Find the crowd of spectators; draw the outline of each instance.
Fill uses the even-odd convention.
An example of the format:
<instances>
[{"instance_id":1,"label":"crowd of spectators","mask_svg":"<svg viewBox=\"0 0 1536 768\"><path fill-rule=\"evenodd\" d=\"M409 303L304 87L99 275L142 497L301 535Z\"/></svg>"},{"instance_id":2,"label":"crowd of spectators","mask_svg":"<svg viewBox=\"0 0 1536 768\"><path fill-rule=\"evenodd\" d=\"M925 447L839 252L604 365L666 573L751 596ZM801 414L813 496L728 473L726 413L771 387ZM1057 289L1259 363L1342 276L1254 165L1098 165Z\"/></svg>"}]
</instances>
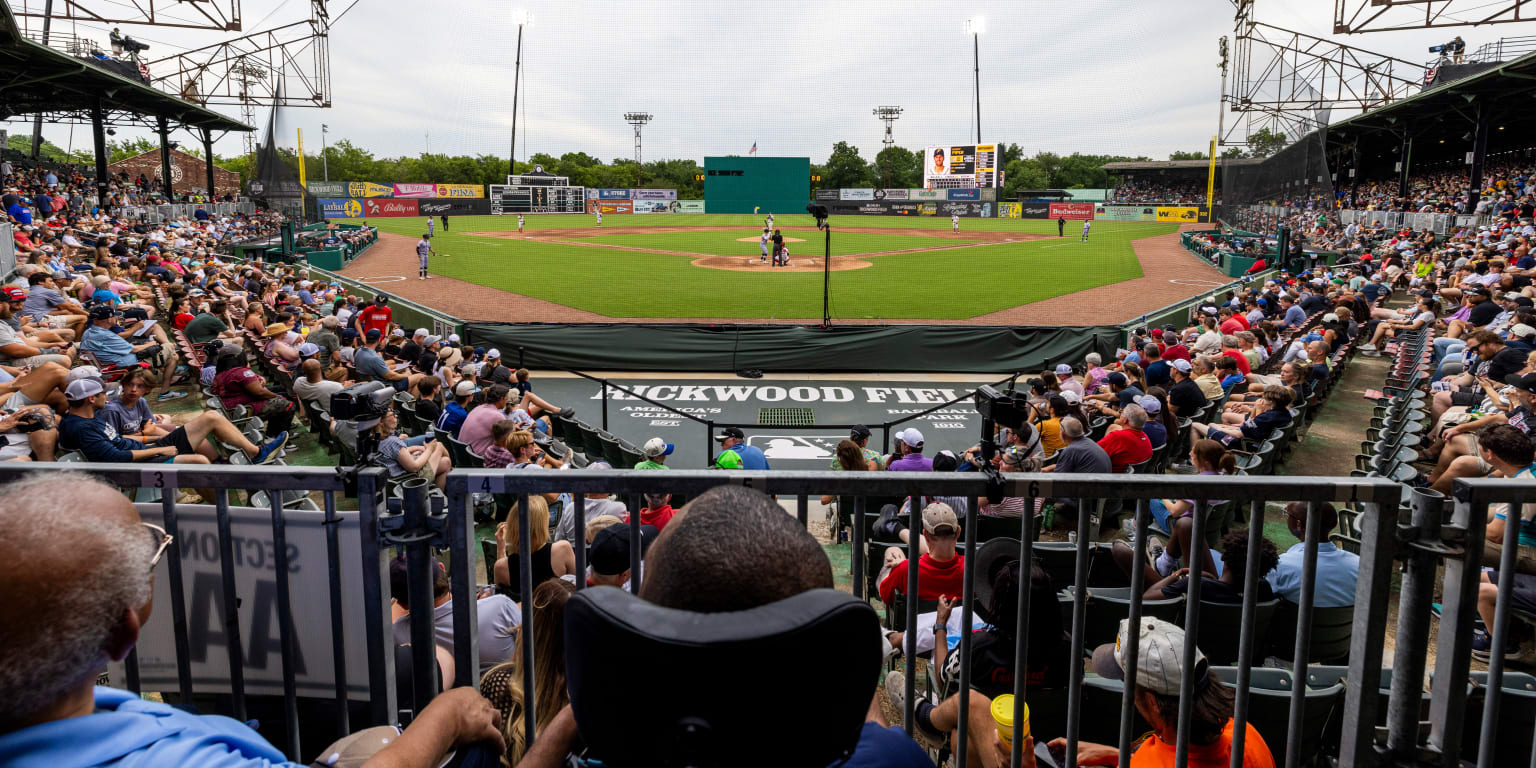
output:
<instances>
[{"instance_id":1,"label":"crowd of spectators","mask_svg":"<svg viewBox=\"0 0 1536 768\"><path fill-rule=\"evenodd\" d=\"M1142 204L1191 206L1205 204L1207 184L1205 179L1172 180L1161 177L1143 178L1128 177L1115 187L1111 195L1110 202L1114 204L1135 205Z\"/></svg>"}]
</instances>

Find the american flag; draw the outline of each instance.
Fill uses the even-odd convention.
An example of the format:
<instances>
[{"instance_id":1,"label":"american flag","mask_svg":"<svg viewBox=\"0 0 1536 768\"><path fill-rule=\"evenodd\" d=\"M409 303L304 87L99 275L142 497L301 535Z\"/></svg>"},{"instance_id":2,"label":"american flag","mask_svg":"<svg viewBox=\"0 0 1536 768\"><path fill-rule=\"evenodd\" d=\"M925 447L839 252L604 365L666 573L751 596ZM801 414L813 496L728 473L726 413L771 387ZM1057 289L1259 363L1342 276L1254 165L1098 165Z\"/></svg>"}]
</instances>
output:
<instances>
[{"instance_id":1,"label":"american flag","mask_svg":"<svg viewBox=\"0 0 1536 768\"><path fill-rule=\"evenodd\" d=\"M757 145L755 141L749 151L749 155L755 155L757 151Z\"/></svg>"}]
</instances>

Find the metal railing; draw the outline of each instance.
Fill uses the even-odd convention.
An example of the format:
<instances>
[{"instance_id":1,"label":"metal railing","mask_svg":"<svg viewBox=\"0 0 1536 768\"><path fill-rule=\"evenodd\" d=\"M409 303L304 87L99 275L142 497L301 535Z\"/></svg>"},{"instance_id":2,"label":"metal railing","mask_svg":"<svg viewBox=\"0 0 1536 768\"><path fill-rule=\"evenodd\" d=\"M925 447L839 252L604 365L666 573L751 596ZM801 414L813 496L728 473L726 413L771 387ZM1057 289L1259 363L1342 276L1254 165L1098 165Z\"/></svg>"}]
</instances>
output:
<instances>
[{"instance_id":1,"label":"metal railing","mask_svg":"<svg viewBox=\"0 0 1536 768\"><path fill-rule=\"evenodd\" d=\"M123 488L160 488L159 513L177 542L164 559L175 656L169 690L190 702L199 688L229 693L229 714L244 720L247 689L242 675L253 662L241 653L241 607L253 601L237 587L240 568L250 568L252 541L234 536L229 491L261 489L271 503L264 515L272 561L288 756L299 758L297 632L318 615L295 616L295 601L322 582L330 609L331 697L339 708L337 735L348 732L347 699L367 700L373 723L395 722L403 710L419 711L433 695L433 639L432 558L437 549L449 553L456 684L479 685L471 496L476 493L508 494L518 500L519 552L531 548L527 496L547 492L572 493L576 531L585 530L585 495L615 492L628 502L631 527L640 525L641 493L699 493L726 483L794 497L803 523L810 494L853 496L853 594L863 600L868 496L911 496L919 509L930 496L965 497L964 531L977 532L979 499L992 491L1023 498L1078 500L1077 537L1072 547L1071 658L1066 705L1067 765L1074 765L1085 705L1083 649L1102 638L1087 637L1091 516L1104 505L1133 504L1137 542L1148 541L1152 499L1193 498L1191 541L1204 543L1212 505L1228 502L1248 510L1250 530L1262 531L1270 502L1308 503L1300 597L1284 740L1268 742L1287 766L1301 766L1317 719L1308 717L1308 658L1320 546L1327 542L1318 508L1327 501L1360 507L1361 551L1345 680L1367 682L1346 686L1330 717L1342 725L1337 764L1356 767L1461 755L1467 699L1468 661L1488 503L1536 503L1536 483L1505 480L1460 481L1453 515L1445 517L1443 497L1418 491L1404 513L1402 486L1380 478L1291 477L1287 478L1022 474L1005 476L999 488L977 473L634 471L535 472L456 469L447 476L445 507L433 505L420 479L404 484L401 512L380 504L381 470L346 473L332 468L77 464L0 465L0 481L35 471L75 470L94 474ZM186 569L201 561L217 561L219 622L227 638L228 681L211 684L197 676L189 626ZM1492 653L1478 744L1479 766L1526 762L1531 755L1495 755L1504 649L1509 642L1516 531L1502 553ZM393 646L386 596L386 551L403 548L409 576L414 701L396 704ZM1236 668L1232 766L1241 766L1262 639L1255 624L1259 590L1243 589ZM323 493L324 578L296 566L291 513L280 506L283 488ZM1435 568L1444 563L1444 598L1427 742L1421 742L1419 716ZM367 666L364 684L351 684L347 646L359 638L355 623L341 620L351 594L344 552L357 553ZM1405 562L1390 696L1378 693L1392 581L1399 559ZM214 532L199 536L189 527L192 513L173 500L175 488L214 488ZM970 681L975 558L965 559L958 680ZM1184 667L1191 669L1202 624L1200 579L1189 582L1184 620ZM1187 764L1196 679L1187 674L1181 683L1175 765ZM1129 765L1136 710L1134 687L1121 687L1118 741L1120 766ZM533 743L536 721L533 643L526 643L522 666L527 743ZM1146 547L1136 546L1126 616L1135 627L1142 617ZM1029 657L1030 589L1020 587L1016 666ZM1041 554L1032 525L1019 521L1019 558L1026 563ZM906 633L907 702L915 701L916 637ZM1244 585L1257 585L1260 538L1249 537ZM960 697L958 751L969 748L969 697ZM1018 673L1013 683L1016 722L1022 721L1028 676ZM631 535L632 590L641 590L639 535ZM124 664L128 689L144 690L136 653ZM520 558L519 594L532 595L531 558ZM337 512L337 495L355 487L359 512ZM1136 635L1128 636L1126 680L1135 680ZM577 590L585 588L585 550L576 546ZM1375 725L1381 703L1386 702L1386 743L1379 743ZM908 600L905 627L917 624L917 600ZM905 593L918 594L917 569L910 568ZM521 634L529 638L536 616L525 610ZM354 518L358 539L349 546L342 536ZM909 560L920 556L915 535L906 545ZM1021 741L1015 741L1012 766L1020 762ZM915 727L909 710L903 726Z\"/></svg>"},{"instance_id":2,"label":"metal railing","mask_svg":"<svg viewBox=\"0 0 1536 768\"><path fill-rule=\"evenodd\" d=\"M108 209L114 217L144 221L148 223L160 223L185 216L193 216L198 208L206 209L212 216L227 216L239 214L253 215L257 209L252 201L228 203L187 203L148 205L133 205L113 206Z\"/></svg>"}]
</instances>

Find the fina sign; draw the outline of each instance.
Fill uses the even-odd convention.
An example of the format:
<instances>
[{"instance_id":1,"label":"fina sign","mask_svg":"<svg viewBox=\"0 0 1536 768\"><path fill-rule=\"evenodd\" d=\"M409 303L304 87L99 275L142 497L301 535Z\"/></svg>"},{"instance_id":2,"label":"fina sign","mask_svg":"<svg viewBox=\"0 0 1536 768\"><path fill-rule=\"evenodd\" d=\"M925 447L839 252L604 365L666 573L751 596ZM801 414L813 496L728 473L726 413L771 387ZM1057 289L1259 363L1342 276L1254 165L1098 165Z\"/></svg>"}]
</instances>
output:
<instances>
[{"instance_id":1,"label":"fina sign","mask_svg":"<svg viewBox=\"0 0 1536 768\"><path fill-rule=\"evenodd\" d=\"M276 563L270 508L229 507L241 651L246 692L252 695L283 695L281 643ZM192 678L197 692L231 694L227 635L223 621L224 604L218 526L212 505L177 505L176 549L180 552ZM294 670L299 696L334 697L331 609L324 512L285 510L288 582L294 626ZM368 700L367 655L357 512L338 512L343 634L349 695L356 700ZM142 630L136 647L143 690L178 690L168 565L162 560L154 582L154 613ZM164 524L160 503L136 504L143 520ZM121 665L113 665L114 685L122 685Z\"/></svg>"}]
</instances>

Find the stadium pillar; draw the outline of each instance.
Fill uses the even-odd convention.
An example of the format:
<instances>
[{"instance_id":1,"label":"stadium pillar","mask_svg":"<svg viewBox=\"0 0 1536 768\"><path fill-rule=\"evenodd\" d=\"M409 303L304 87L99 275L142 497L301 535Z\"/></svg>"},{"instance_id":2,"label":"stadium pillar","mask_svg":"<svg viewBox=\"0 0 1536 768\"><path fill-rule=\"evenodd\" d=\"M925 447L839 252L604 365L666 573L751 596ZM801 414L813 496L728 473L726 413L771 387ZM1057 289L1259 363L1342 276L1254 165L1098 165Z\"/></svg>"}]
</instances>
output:
<instances>
[{"instance_id":1,"label":"stadium pillar","mask_svg":"<svg viewBox=\"0 0 1536 768\"><path fill-rule=\"evenodd\" d=\"M1402 136L1399 159L1399 182L1398 197L1406 197L1408 193L1408 182L1412 140L1405 132Z\"/></svg>"},{"instance_id":2,"label":"stadium pillar","mask_svg":"<svg viewBox=\"0 0 1536 768\"><path fill-rule=\"evenodd\" d=\"M1350 205L1351 209L1357 207L1358 193L1358 187L1360 174L1358 172L1360 156L1359 151L1358 138L1351 146L1350 174L1351 180Z\"/></svg>"},{"instance_id":3,"label":"stadium pillar","mask_svg":"<svg viewBox=\"0 0 1536 768\"><path fill-rule=\"evenodd\" d=\"M93 99L90 112L95 160L95 180L97 205L104 210L108 205L107 180L107 153L105 137L105 125L104 112L100 96Z\"/></svg>"},{"instance_id":4,"label":"stadium pillar","mask_svg":"<svg viewBox=\"0 0 1536 768\"><path fill-rule=\"evenodd\" d=\"M213 141L211 129L203 128L201 134L205 158L206 189L209 202L213 202L215 194L214 156L212 151Z\"/></svg>"},{"instance_id":5,"label":"stadium pillar","mask_svg":"<svg viewBox=\"0 0 1536 768\"><path fill-rule=\"evenodd\" d=\"M162 181L162 189L168 203L174 201L169 140L169 127L167 117L157 117L157 130L160 140L160 146Z\"/></svg>"},{"instance_id":6,"label":"stadium pillar","mask_svg":"<svg viewBox=\"0 0 1536 768\"><path fill-rule=\"evenodd\" d=\"M1471 163L1469 189L1466 205L1462 213L1469 215L1474 214L1479 201L1483 180L1484 166L1490 125L1491 121L1490 116L1491 110L1485 99L1480 98L1477 111L1477 120L1471 155Z\"/></svg>"}]
</instances>

